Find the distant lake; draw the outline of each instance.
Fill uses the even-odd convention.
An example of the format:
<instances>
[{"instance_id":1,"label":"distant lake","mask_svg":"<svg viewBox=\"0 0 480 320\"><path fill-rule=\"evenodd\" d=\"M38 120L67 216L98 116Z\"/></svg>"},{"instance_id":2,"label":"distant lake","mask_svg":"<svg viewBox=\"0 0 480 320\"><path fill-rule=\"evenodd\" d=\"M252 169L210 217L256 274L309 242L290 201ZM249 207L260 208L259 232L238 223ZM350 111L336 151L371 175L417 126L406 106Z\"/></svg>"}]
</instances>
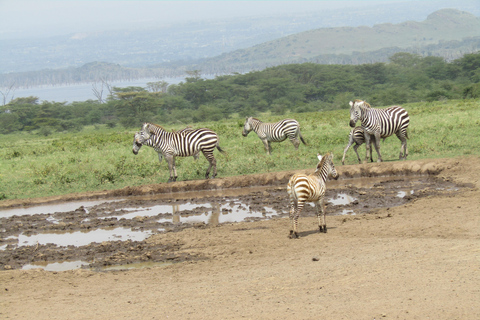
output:
<instances>
[{"instance_id":1,"label":"distant lake","mask_svg":"<svg viewBox=\"0 0 480 320\"><path fill-rule=\"evenodd\" d=\"M26 89L20 88L16 89L13 93L13 99L23 97L27 97L31 96L38 97L40 101L68 102L69 103L76 101L97 100L93 92L93 83L83 83L81 84L51 86L46 86L34 87ZM148 82L165 81L170 84L177 84L186 80L183 78L168 78L164 79L140 79L132 81L108 82L113 87L120 87L137 86L146 88ZM103 97L106 98L108 94L108 91L105 87ZM97 87L100 88L100 83L97 83ZM12 97L11 93L8 100Z\"/></svg>"}]
</instances>

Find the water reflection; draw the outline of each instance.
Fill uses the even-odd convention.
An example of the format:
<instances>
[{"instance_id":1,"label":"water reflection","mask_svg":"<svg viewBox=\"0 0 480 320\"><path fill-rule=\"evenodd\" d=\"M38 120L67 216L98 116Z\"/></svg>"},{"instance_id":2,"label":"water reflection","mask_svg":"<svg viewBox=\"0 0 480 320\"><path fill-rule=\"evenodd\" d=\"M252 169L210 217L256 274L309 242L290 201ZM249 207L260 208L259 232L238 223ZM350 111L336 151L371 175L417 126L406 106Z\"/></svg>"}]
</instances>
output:
<instances>
[{"instance_id":1,"label":"water reflection","mask_svg":"<svg viewBox=\"0 0 480 320\"><path fill-rule=\"evenodd\" d=\"M333 198L328 199L328 202L332 203L334 205L347 205L352 203L358 199L354 197L344 193L339 193Z\"/></svg>"},{"instance_id":2,"label":"water reflection","mask_svg":"<svg viewBox=\"0 0 480 320\"><path fill-rule=\"evenodd\" d=\"M68 232L48 233L44 233L28 236L24 235L23 233L18 236L18 246L29 246L38 244L43 245L51 243L60 246L84 246L94 242L100 243L106 241L115 241L120 240L124 241L128 240L137 241L142 241L149 237L153 232L148 230L140 231L132 231L131 229L121 228L107 229L100 229L85 231Z\"/></svg>"},{"instance_id":3,"label":"water reflection","mask_svg":"<svg viewBox=\"0 0 480 320\"><path fill-rule=\"evenodd\" d=\"M10 209L0 210L0 218L9 218L13 216L18 216L40 214L48 214L58 212L66 212L73 211L82 207L83 207L86 213L88 213L90 208L94 206L106 203L114 202L123 200L99 200L97 201L79 201L60 203L55 203L46 205L26 207L16 208Z\"/></svg>"},{"instance_id":4,"label":"water reflection","mask_svg":"<svg viewBox=\"0 0 480 320\"><path fill-rule=\"evenodd\" d=\"M46 262L36 262L31 264L27 264L22 267L22 270L27 270L39 268L43 269L47 271L65 271L77 269L82 268L80 267L89 265L89 263L82 261L64 261L62 262L56 262L52 263Z\"/></svg>"},{"instance_id":5,"label":"water reflection","mask_svg":"<svg viewBox=\"0 0 480 320\"><path fill-rule=\"evenodd\" d=\"M240 222L248 219L261 218L270 218L281 213L278 212L271 207L264 207L261 211L248 209L247 206L237 199L227 204L211 203L200 203L196 204L188 202L184 204L168 205L158 205L150 207L130 208L127 209L128 213L122 214L115 212L112 216L102 217L104 218L133 219L138 216L145 217L150 217L160 215L167 215L167 217L156 220L160 223L165 223L170 222L175 224L184 223L192 224L199 223L203 223L211 225L217 225L223 223Z\"/></svg>"},{"instance_id":6,"label":"water reflection","mask_svg":"<svg viewBox=\"0 0 480 320\"><path fill-rule=\"evenodd\" d=\"M400 191L397 193L397 197L402 198L403 198L408 194L413 194L414 192L414 190L411 190L407 191Z\"/></svg>"}]
</instances>

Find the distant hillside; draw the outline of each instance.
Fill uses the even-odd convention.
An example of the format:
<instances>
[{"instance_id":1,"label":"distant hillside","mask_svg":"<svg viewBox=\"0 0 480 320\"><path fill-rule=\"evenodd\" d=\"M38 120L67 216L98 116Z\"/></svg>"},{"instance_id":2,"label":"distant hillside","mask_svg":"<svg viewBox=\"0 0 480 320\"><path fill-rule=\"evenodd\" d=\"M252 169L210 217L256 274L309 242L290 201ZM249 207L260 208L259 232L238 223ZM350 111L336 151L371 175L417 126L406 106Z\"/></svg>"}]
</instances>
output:
<instances>
[{"instance_id":1,"label":"distant hillside","mask_svg":"<svg viewBox=\"0 0 480 320\"><path fill-rule=\"evenodd\" d=\"M214 68L216 73L221 73L223 67L225 71L234 70L262 69L266 67L289 63L311 62L324 63L355 63L378 62L386 61L389 55L401 51L405 51L422 54L439 56L449 59L455 59L466 53L471 53L480 50L477 39L480 35L480 18L466 12L452 9L443 9L433 13L423 22L408 21L398 24L381 24L370 27L355 27L323 28L300 33L277 39L245 49L239 50L193 64L187 67L208 71ZM445 43L449 43L449 47L453 45L452 51L445 50ZM467 44L464 48L459 42L465 40Z\"/></svg>"},{"instance_id":2,"label":"distant hillside","mask_svg":"<svg viewBox=\"0 0 480 320\"><path fill-rule=\"evenodd\" d=\"M93 62L77 68L73 67L68 68L5 74L0 74L0 87L8 87L14 84L18 87L26 87L57 84L87 83L106 79L110 81L123 80L132 80L142 78L163 78L184 76L187 70L200 70L202 74L215 75L246 72L284 64L310 62L325 64L358 64L380 62L386 62L391 55L401 51L428 56L438 56L450 61L458 58L467 53L473 53L480 50L480 18L466 12L452 9L443 9L430 14L424 22L409 21L397 24L380 24L369 27L363 26L355 27L322 28L294 34L248 48L225 53L216 57L198 60L170 62L142 68L125 67L118 64Z\"/></svg>"}]
</instances>

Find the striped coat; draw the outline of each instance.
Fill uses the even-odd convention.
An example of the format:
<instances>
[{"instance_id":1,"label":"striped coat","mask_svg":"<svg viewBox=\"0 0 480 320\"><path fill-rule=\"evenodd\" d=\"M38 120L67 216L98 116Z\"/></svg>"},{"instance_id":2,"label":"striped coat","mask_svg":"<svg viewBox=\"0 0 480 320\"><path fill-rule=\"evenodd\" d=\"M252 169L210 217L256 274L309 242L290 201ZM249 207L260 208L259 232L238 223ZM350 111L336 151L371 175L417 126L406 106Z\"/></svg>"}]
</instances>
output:
<instances>
[{"instance_id":1,"label":"striped coat","mask_svg":"<svg viewBox=\"0 0 480 320\"><path fill-rule=\"evenodd\" d=\"M360 100L350 101L350 127L355 127L357 121L360 120L365 133L366 153L365 163L368 161L368 156L371 146L370 136L373 135L375 137L375 141L374 145L378 155L378 162L382 162L382 157L380 151L380 138L386 138L394 134L396 135L401 142L401 146L399 158L404 160L408 156L407 143L408 136L407 131L410 119L406 110L399 106L394 106L384 109L378 109L372 108L367 102Z\"/></svg>"},{"instance_id":2,"label":"striped coat","mask_svg":"<svg viewBox=\"0 0 480 320\"><path fill-rule=\"evenodd\" d=\"M273 123L265 123L253 117L247 117L244 124L242 135L246 137L251 131L255 132L264 144L267 154L271 154L271 149L270 142L281 142L289 138L289 139L297 150L301 140L305 145L306 143L301 134L298 121L291 119L286 119Z\"/></svg>"},{"instance_id":3,"label":"striped coat","mask_svg":"<svg viewBox=\"0 0 480 320\"><path fill-rule=\"evenodd\" d=\"M365 143L364 131L362 127L361 126L357 126L357 127L351 129L350 133L349 134L349 141L346 147L345 147L343 156L342 161L343 166L345 163L346 154L350 147L354 144L353 148L357 156L358 162L361 163L361 160L357 150L361 145ZM373 162L372 151L371 147L370 150L370 161ZM370 138L374 140L374 144L375 142L375 136L371 134Z\"/></svg>"},{"instance_id":4,"label":"striped coat","mask_svg":"<svg viewBox=\"0 0 480 320\"><path fill-rule=\"evenodd\" d=\"M216 160L213 154L214 149L216 148L223 153L224 151L220 148L217 134L208 128L196 129L186 128L176 132L169 132L157 125L149 123L145 123L141 131L136 133L134 138L133 151L135 155L143 144L151 146L159 153L159 160L161 161L163 155L168 163L170 174L169 182L177 180L177 174L175 164L175 156L185 157L192 156L196 159L201 151L209 163L209 166L206 172L205 178L208 179L212 168L213 170L211 178L216 177Z\"/></svg>"},{"instance_id":5,"label":"striped coat","mask_svg":"<svg viewBox=\"0 0 480 320\"><path fill-rule=\"evenodd\" d=\"M291 223L290 238L298 238L298 219L306 202L314 202L317 212L319 231L326 233L327 231L325 215L325 206L324 201L326 189L326 180L331 177L337 180L339 176L333 163L333 154L328 153L324 156L318 155L319 162L314 173L310 175L300 174L293 175L289 180L287 187L287 192L289 196L291 206L289 215Z\"/></svg>"}]
</instances>

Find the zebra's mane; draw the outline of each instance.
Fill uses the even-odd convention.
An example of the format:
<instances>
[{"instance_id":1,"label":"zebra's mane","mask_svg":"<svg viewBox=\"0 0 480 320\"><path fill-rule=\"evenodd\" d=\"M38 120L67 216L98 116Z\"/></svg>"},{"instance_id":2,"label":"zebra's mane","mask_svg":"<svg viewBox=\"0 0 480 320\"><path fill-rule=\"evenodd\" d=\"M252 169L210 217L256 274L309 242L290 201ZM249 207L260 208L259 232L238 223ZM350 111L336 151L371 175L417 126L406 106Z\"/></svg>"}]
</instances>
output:
<instances>
[{"instance_id":1,"label":"zebra's mane","mask_svg":"<svg viewBox=\"0 0 480 320\"><path fill-rule=\"evenodd\" d=\"M154 126L152 127L158 128L164 131L166 131L163 127L157 124L151 123L147 123L149 131L151 132L149 133L154 133L150 127L150 126Z\"/></svg>"},{"instance_id":2,"label":"zebra's mane","mask_svg":"<svg viewBox=\"0 0 480 320\"><path fill-rule=\"evenodd\" d=\"M324 155L321 160L318 166L316 167L321 168L324 166L326 161L331 158L331 153L328 153Z\"/></svg>"},{"instance_id":3,"label":"zebra's mane","mask_svg":"<svg viewBox=\"0 0 480 320\"><path fill-rule=\"evenodd\" d=\"M371 105L365 101L363 100L356 99L355 101L354 99L354 103L357 104L357 103L362 106L362 105L367 108L371 108Z\"/></svg>"},{"instance_id":4,"label":"zebra's mane","mask_svg":"<svg viewBox=\"0 0 480 320\"><path fill-rule=\"evenodd\" d=\"M321 171L324 167L327 161L330 161L332 157L332 154L330 153L328 153L324 155L317 166L317 170L316 168L314 175L320 174Z\"/></svg>"},{"instance_id":5,"label":"zebra's mane","mask_svg":"<svg viewBox=\"0 0 480 320\"><path fill-rule=\"evenodd\" d=\"M257 118L253 117L249 117L253 120L257 120L255 121L263 122Z\"/></svg>"}]
</instances>

